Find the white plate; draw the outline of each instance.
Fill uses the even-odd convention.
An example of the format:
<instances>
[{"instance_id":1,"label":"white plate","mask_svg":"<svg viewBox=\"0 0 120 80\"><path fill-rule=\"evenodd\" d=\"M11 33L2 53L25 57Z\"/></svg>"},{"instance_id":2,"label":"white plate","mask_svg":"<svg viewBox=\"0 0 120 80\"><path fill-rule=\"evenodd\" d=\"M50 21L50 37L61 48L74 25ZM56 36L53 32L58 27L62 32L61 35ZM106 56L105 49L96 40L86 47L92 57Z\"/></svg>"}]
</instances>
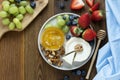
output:
<instances>
[{"instance_id":1,"label":"white plate","mask_svg":"<svg viewBox=\"0 0 120 80\"><path fill-rule=\"evenodd\" d=\"M55 24L56 22L56 18L57 16L66 14L79 16L79 15L72 13L60 13L58 14L57 14L48 19L43 25L40 30L38 37L38 46L40 54L45 61L51 66L57 69L64 70L73 70L79 68L89 61L91 57L93 54L96 44L96 39L95 39L92 41L88 43L91 45L92 49L91 53L87 59L85 61L81 62L73 63L73 65L71 66L65 62L63 62L63 66L59 67L51 64L47 61L47 59L44 55L44 53L41 49L40 43L41 45L40 41L41 43L41 34L44 29L46 24L51 23L54 25L57 25ZM90 28L93 29L91 25L90 24Z\"/></svg>"}]
</instances>

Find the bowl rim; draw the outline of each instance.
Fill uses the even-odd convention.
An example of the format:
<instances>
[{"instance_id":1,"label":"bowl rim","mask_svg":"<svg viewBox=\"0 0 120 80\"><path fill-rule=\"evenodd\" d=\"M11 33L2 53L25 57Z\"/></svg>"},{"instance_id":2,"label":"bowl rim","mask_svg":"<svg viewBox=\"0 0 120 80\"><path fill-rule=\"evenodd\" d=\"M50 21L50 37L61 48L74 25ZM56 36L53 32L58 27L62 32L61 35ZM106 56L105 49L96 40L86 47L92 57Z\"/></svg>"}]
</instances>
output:
<instances>
[{"instance_id":1,"label":"bowl rim","mask_svg":"<svg viewBox=\"0 0 120 80\"><path fill-rule=\"evenodd\" d=\"M47 18L47 22L46 20L40 29L38 35L38 47L39 53L45 61L47 63L51 66L56 69L61 70L67 71L77 69L81 67L87 63L89 61L93 54L96 46L96 37L94 40L94 44L91 52L88 58L88 59L85 60L84 63L83 63L79 66L75 67L68 69L70 68L64 68L66 69L62 68L61 68L57 66L55 66L49 63L48 62L44 55L43 56L40 44L40 39L42 31L47 23L52 19L56 17L57 16L67 14L72 15L76 15L80 17L80 15L73 13L67 12L63 12L65 13L59 13L54 15L48 19ZM93 28L90 24L90 28L93 29Z\"/></svg>"}]
</instances>

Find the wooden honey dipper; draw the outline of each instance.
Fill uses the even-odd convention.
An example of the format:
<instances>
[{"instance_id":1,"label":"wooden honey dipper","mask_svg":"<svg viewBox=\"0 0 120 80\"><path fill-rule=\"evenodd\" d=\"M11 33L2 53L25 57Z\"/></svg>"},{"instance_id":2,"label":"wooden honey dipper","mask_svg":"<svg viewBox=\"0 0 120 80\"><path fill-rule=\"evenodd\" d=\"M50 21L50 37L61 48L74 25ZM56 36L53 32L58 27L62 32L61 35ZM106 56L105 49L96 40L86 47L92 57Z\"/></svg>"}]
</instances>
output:
<instances>
[{"instance_id":1,"label":"wooden honey dipper","mask_svg":"<svg viewBox=\"0 0 120 80\"><path fill-rule=\"evenodd\" d=\"M94 53L92 59L88 72L86 76L86 80L87 78L89 80L89 78L93 65L96 58L98 49L101 42L106 36L106 31L104 30L100 30L97 32L97 36L98 40L96 48Z\"/></svg>"}]
</instances>

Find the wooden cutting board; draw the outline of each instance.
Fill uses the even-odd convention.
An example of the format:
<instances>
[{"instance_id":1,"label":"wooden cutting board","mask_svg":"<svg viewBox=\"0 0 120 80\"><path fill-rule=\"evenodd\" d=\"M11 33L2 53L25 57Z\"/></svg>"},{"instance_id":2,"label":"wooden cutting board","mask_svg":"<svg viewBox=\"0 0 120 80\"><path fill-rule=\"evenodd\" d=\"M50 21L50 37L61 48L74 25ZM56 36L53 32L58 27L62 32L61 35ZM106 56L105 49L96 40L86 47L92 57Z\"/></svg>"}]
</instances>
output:
<instances>
[{"instance_id":1,"label":"wooden cutting board","mask_svg":"<svg viewBox=\"0 0 120 80\"><path fill-rule=\"evenodd\" d=\"M35 20L35 18L45 7L48 3L48 0L36 0L36 8L34 10L34 14L30 15L32 14L26 14L22 22L22 28L23 26L22 30L17 30L19 29L12 30L15 31L21 31L25 29L32 21L34 18ZM6 32L10 31L12 31L8 29L8 27L3 25L2 22L1 17L0 20L0 40L1 38ZM1 5L2 1L0 0L0 12L2 10L2 6Z\"/></svg>"}]
</instances>

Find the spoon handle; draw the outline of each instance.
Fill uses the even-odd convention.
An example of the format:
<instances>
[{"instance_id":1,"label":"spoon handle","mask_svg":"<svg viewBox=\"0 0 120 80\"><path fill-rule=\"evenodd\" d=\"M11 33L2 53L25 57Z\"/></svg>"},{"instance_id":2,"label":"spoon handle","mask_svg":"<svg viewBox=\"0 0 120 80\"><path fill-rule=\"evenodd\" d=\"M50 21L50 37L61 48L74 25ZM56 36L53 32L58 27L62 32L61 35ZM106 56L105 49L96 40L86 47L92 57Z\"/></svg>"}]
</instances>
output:
<instances>
[{"instance_id":1,"label":"spoon handle","mask_svg":"<svg viewBox=\"0 0 120 80\"><path fill-rule=\"evenodd\" d=\"M97 44L96 49L93 55L91 63L88 71L86 77L86 79L89 79L90 74L95 60L96 58L97 53L99 46L101 42L101 40L99 39Z\"/></svg>"},{"instance_id":2,"label":"spoon handle","mask_svg":"<svg viewBox=\"0 0 120 80\"><path fill-rule=\"evenodd\" d=\"M76 51L72 51L68 53L63 56L66 56Z\"/></svg>"},{"instance_id":3,"label":"spoon handle","mask_svg":"<svg viewBox=\"0 0 120 80\"><path fill-rule=\"evenodd\" d=\"M76 56L77 52L76 54L76 51L73 59L73 63Z\"/></svg>"}]
</instances>

